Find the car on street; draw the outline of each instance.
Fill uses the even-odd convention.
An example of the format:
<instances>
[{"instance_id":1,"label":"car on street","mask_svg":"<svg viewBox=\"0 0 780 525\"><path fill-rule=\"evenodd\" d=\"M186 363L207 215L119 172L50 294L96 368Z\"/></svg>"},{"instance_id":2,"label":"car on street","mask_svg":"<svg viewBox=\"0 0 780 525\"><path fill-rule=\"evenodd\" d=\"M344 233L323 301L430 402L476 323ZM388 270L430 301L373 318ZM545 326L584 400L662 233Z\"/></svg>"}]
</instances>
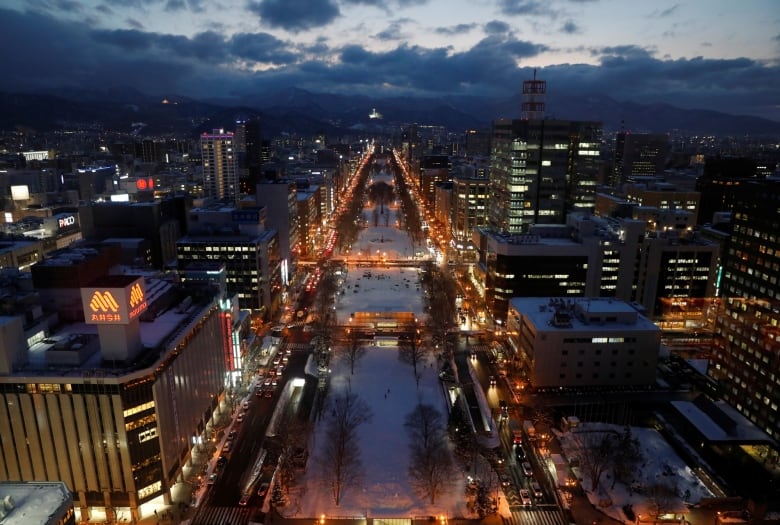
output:
<instances>
[{"instance_id":1,"label":"car on street","mask_svg":"<svg viewBox=\"0 0 780 525\"><path fill-rule=\"evenodd\" d=\"M500 477L501 485L504 487L509 487L511 484L511 478L506 474L501 474Z\"/></svg>"},{"instance_id":2,"label":"car on street","mask_svg":"<svg viewBox=\"0 0 780 525\"><path fill-rule=\"evenodd\" d=\"M519 494L522 504L526 506L530 506L532 503L531 496L529 490L524 488L519 491Z\"/></svg>"},{"instance_id":3,"label":"car on street","mask_svg":"<svg viewBox=\"0 0 780 525\"><path fill-rule=\"evenodd\" d=\"M524 475L529 477L533 475L533 471L531 465L527 461L523 461L521 465Z\"/></svg>"},{"instance_id":4,"label":"car on street","mask_svg":"<svg viewBox=\"0 0 780 525\"><path fill-rule=\"evenodd\" d=\"M228 434L227 439L230 440L234 439L236 437L237 433L237 431L235 430L231 430Z\"/></svg>"},{"instance_id":5,"label":"car on street","mask_svg":"<svg viewBox=\"0 0 780 525\"><path fill-rule=\"evenodd\" d=\"M491 375L489 378L489 383L491 387L495 387L496 385L496 377Z\"/></svg>"},{"instance_id":6,"label":"car on street","mask_svg":"<svg viewBox=\"0 0 780 525\"><path fill-rule=\"evenodd\" d=\"M533 492L534 497L538 499L542 499L543 498L543 494L540 484L535 481L534 480L531 484L531 489Z\"/></svg>"},{"instance_id":7,"label":"car on street","mask_svg":"<svg viewBox=\"0 0 780 525\"><path fill-rule=\"evenodd\" d=\"M269 483L266 482L261 484L258 489L257 494L260 498L265 496L267 492L269 487Z\"/></svg>"},{"instance_id":8,"label":"car on street","mask_svg":"<svg viewBox=\"0 0 780 525\"><path fill-rule=\"evenodd\" d=\"M221 467L225 465L227 461L227 457L223 455L222 455L217 459L217 463L216 463L218 467Z\"/></svg>"},{"instance_id":9,"label":"car on street","mask_svg":"<svg viewBox=\"0 0 780 525\"><path fill-rule=\"evenodd\" d=\"M218 474L217 473L213 473L211 474L210 474L207 481L207 485L213 485L216 483L218 476Z\"/></svg>"},{"instance_id":10,"label":"car on street","mask_svg":"<svg viewBox=\"0 0 780 525\"><path fill-rule=\"evenodd\" d=\"M249 402L248 400L244 400L242 403L242 408L245 410L249 408Z\"/></svg>"},{"instance_id":11,"label":"car on street","mask_svg":"<svg viewBox=\"0 0 780 525\"><path fill-rule=\"evenodd\" d=\"M251 497L251 493L244 493L238 503L240 507L241 506L247 506Z\"/></svg>"},{"instance_id":12,"label":"car on street","mask_svg":"<svg viewBox=\"0 0 780 525\"><path fill-rule=\"evenodd\" d=\"M522 461L525 460L526 456L525 452L522 446L520 445L516 445L515 448L515 455L518 461Z\"/></svg>"},{"instance_id":13,"label":"car on street","mask_svg":"<svg viewBox=\"0 0 780 525\"><path fill-rule=\"evenodd\" d=\"M245 413L244 412L240 412L236 418L236 422L238 423L242 423L245 417Z\"/></svg>"}]
</instances>

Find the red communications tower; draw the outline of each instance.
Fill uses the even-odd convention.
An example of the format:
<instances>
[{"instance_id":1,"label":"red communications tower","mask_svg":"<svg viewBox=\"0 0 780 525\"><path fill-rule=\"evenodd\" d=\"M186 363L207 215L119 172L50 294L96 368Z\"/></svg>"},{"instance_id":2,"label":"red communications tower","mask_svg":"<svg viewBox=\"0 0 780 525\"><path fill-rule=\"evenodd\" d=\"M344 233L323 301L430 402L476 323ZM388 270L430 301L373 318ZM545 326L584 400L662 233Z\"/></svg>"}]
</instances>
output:
<instances>
[{"instance_id":1,"label":"red communications tower","mask_svg":"<svg viewBox=\"0 0 780 525\"><path fill-rule=\"evenodd\" d=\"M524 120L543 120L545 111L545 104L544 100L546 91L546 81L536 79L536 70L534 69L533 79L524 81L522 90L523 100L521 108L521 118Z\"/></svg>"}]
</instances>

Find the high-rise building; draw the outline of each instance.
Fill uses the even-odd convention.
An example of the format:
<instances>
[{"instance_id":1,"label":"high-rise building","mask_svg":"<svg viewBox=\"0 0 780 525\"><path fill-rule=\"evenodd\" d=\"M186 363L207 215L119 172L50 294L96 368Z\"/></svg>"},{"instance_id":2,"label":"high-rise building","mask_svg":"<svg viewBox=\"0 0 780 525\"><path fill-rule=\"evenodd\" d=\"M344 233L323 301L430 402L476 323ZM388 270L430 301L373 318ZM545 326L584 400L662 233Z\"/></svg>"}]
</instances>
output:
<instances>
[{"instance_id":1,"label":"high-rise building","mask_svg":"<svg viewBox=\"0 0 780 525\"><path fill-rule=\"evenodd\" d=\"M220 129L216 129L210 134L204 132L201 136L204 188L204 196L237 203L239 196L239 188L236 158L234 134Z\"/></svg>"},{"instance_id":2,"label":"high-rise building","mask_svg":"<svg viewBox=\"0 0 780 525\"><path fill-rule=\"evenodd\" d=\"M721 287L722 312L716 325L714 367L710 367L710 375L720 383L723 398L776 441L780 435L780 374L778 366L780 353L780 223L780 181L753 181L740 184L735 194L732 220L733 229L723 261L723 273Z\"/></svg>"},{"instance_id":3,"label":"high-rise building","mask_svg":"<svg viewBox=\"0 0 780 525\"><path fill-rule=\"evenodd\" d=\"M610 184L616 186L633 176L652 176L663 172L670 153L669 135L663 134L631 133L624 131L616 132L615 143L613 177Z\"/></svg>"},{"instance_id":4,"label":"high-rise building","mask_svg":"<svg viewBox=\"0 0 780 525\"><path fill-rule=\"evenodd\" d=\"M493 125L490 174L492 201L489 223L496 230L510 234L525 233L531 224L565 223L567 212L577 209L593 210L600 158L601 123L584 121L499 119Z\"/></svg>"},{"instance_id":5,"label":"high-rise building","mask_svg":"<svg viewBox=\"0 0 780 525\"><path fill-rule=\"evenodd\" d=\"M187 271L192 263L214 262L219 261L225 264L227 295L237 295L240 308L250 310L262 316L273 316L279 306L281 287L281 264L279 250L278 233L274 230L265 228L265 208L256 207L243 209L216 206L192 209L189 214L189 234L176 242L178 267Z\"/></svg>"}]
</instances>

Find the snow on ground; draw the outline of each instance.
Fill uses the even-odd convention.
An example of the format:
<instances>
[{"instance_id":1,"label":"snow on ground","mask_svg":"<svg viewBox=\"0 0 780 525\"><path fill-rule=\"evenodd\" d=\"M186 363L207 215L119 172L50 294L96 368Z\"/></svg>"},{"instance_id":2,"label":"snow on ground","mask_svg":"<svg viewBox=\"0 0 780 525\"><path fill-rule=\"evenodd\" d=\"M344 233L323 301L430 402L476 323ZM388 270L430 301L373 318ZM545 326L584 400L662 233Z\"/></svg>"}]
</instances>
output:
<instances>
[{"instance_id":1,"label":"snow on ground","mask_svg":"<svg viewBox=\"0 0 780 525\"><path fill-rule=\"evenodd\" d=\"M336 299L336 313L339 324L346 324L348 316L355 312L413 312L422 322L424 315L424 308L422 298L422 290L419 283L419 274L416 268L405 267L381 268L359 268L351 267Z\"/></svg>"},{"instance_id":2,"label":"snow on ground","mask_svg":"<svg viewBox=\"0 0 780 525\"><path fill-rule=\"evenodd\" d=\"M407 472L409 451L407 433L403 426L406 415L412 411L419 401L438 407L446 421L447 411L445 397L437 377L437 367L430 361L423 366L419 392L416 387L411 365L399 361L397 347L370 347L358 363L354 375L350 376L348 363L335 361L332 371L330 396L344 391L349 385L373 410L373 418L359 428L360 451L364 472L363 478L356 486L348 488L339 507L335 507L331 493L322 482L323 478L318 460L323 442L324 422L319 421L315 427L307 469L297 487L291 490L289 505L281 510L287 517L328 515L333 516L405 517L446 515L450 517L468 516L465 504L465 477L456 476L450 491L433 505L413 492Z\"/></svg>"},{"instance_id":3,"label":"snow on ground","mask_svg":"<svg viewBox=\"0 0 780 525\"><path fill-rule=\"evenodd\" d=\"M634 521L626 518L622 510L625 505L631 505L635 514L648 517L653 514L652 499L646 494L648 488L656 484L675 486L678 497L676 501L670 502L670 510L677 512L686 512L685 502L696 503L702 499L713 495L697 476L674 451L662 436L653 428L631 427L632 435L638 439L643 457L643 462L636 471L633 487L618 482L613 485L611 477L602 476L599 491L593 492L589 477L581 472L577 468L573 469L592 504L611 517L626 523ZM555 432L568 460L577 456L575 438L577 432L605 431L624 432L623 426L600 423L585 423L580 425L572 432Z\"/></svg>"},{"instance_id":4,"label":"snow on ground","mask_svg":"<svg viewBox=\"0 0 780 525\"><path fill-rule=\"evenodd\" d=\"M455 476L450 491L432 505L413 491L407 472L409 455L408 437L403 425L406 416L421 401L437 407L446 421L448 417L445 395L437 376L438 370L432 358L422 366L422 375L418 392L411 365L399 361L397 347L369 346L351 376L347 362L336 360L332 365L329 397L349 387L371 407L373 418L359 428L359 443L364 475L357 485L346 490L340 505L336 508L329 488L322 485L323 476L317 461L323 441L324 423L320 420L314 429L306 471L291 490L288 505L278 510L288 517L348 516L391 517L436 516L461 517L469 516L465 503L465 476ZM412 311L423 320L423 305L418 270L412 267L350 267L336 302L339 323L355 311L395 312ZM373 206L365 207L364 214L371 226L360 231L351 253L372 254L379 263L383 255L388 260L412 260L414 249L408 234L395 224L400 208L397 201L386 206L387 226L383 215L379 216L378 226L373 226ZM372 182L384 181L392 185L392 177L389 173L372 176Z\"/></svg>"}]
</instances>

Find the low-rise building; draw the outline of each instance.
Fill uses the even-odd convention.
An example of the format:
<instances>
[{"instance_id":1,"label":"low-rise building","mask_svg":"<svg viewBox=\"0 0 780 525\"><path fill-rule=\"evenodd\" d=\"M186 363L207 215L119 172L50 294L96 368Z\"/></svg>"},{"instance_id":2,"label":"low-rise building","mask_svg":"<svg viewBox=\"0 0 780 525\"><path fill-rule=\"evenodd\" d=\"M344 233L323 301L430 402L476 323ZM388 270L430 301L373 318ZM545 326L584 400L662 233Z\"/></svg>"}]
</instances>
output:
<instances>
[{"instance_id":1,"label":"low-rise building","mask_svg":"<svg viewBox=\"0 0 780 525\"><path fill-rule=\"evenodd\" d=\"M660 330L631 304L613 298L515 298L511 300L507 325L508 340L518 364L533 388L582 387L637 387L654 385L656 377L656 367L660 345Z\"/></svg>"}]
</instances>

